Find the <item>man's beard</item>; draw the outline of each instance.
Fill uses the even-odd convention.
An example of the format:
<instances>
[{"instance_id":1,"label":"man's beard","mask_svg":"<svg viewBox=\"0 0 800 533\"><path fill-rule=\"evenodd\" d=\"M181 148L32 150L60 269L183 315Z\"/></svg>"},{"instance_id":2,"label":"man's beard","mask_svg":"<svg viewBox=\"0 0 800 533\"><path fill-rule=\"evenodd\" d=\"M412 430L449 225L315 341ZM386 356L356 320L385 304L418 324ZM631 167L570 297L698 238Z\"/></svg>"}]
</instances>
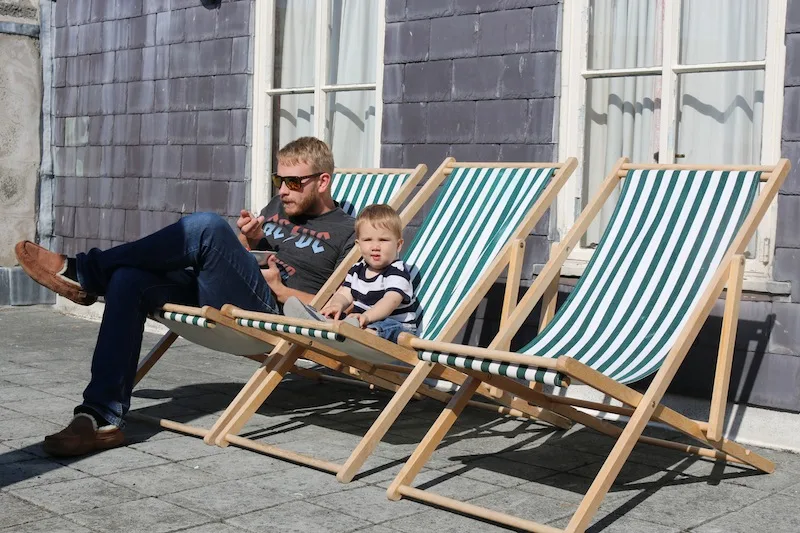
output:
<instances>
[{"instance_id":1,"label":"man's beard","mask_svg":"<svg viewBox=\"0 0 800 533\"><path fill-rule=\"evenodd\" d=\"M289 205L291 209L287 208L287 204L284 203L284 209L289 216L296 216L308 214L312 207L316 205L319 196L316 190L315 190L306 195L302 196L297 202Z\"/></svg>"}]
</instances>

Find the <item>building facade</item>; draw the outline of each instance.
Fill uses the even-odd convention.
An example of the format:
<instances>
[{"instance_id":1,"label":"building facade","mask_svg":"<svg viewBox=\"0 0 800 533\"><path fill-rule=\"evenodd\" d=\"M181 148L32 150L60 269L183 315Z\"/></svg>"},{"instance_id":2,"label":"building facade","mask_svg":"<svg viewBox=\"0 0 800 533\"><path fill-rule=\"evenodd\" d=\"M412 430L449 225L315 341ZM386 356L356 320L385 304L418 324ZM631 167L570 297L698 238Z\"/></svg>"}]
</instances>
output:
<instances>
[{"instance_id":1,"label":"building facade","mask_svg":"<svg viewBox=\"0 0 800 533\"><path fill-rule=\"evenodd\" d=\"M552 161L576 155L582 164L549 216L529 235L523 276L529 283L615 159L624 155L636 162L769 164L784 156L794 165L777 202L750 247L730 395L737 402L800 413L800 141L800 0L727 1L469 0L304 1L298 0L154 0L115 2L62 0L41 3L42 138L39 176L26 177L39 199L34 208L17 212L46 244L64 253L109 246L141 237L193 211L215 211L233 220L241 207L259 208L270 194L267 182L275 149L296 135L319 135L331 144L339 167L409 167L424 162L433 171L445 157L483 161ZM674 392L707 399L712 385L723 304L719 302L672 386ZM495 287L461 338L486 343L498 329L497 310L503 287ZM564 295L583 267L603 227L601 219L564 270ZM30 303L38 297L5 257L5 292L19 295L13 303ZM536 331L535 315L520 334L520 339Z\"/></svg>"}]
</instances>

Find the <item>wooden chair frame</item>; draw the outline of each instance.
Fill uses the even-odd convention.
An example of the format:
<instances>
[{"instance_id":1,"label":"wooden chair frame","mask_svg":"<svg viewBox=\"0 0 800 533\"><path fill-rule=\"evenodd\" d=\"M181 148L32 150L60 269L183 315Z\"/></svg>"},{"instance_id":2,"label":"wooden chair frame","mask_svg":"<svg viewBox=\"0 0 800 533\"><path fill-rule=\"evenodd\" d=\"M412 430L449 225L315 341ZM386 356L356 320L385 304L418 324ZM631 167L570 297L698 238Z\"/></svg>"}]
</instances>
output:
<instances>
[{"instance_id":1,"label":"wooden chair frame","mask_svg":"<svg viewBox=\"0 0 800 533\"><path fill-rule=\"evenodd\" d=\"M525 400L618 439L564 532L575 533L584 532L637 442L658 445L714 459L749 465L769 474L775 469L773 463L723 436L723 426L744 270L744 252L760 221L775 198L790 168L789 160L782 159L774 166L635 165L623 158L616 163L595 197L579 217L563 241L556 246L550 259L509 317L505 326L487 349L422 340L407 334L401 335L400 343L409 348L482 357L554 370L578 380L625 404L621 407L542 393L541 387L526 387L518 382L499 384L498 376L460 369L471 377L453 397L390 486L386 495L394 501L404 496L528 531L552 533L562 530L414 488L411 483L454 423L469 399L481 384L494 385ZM642 394L569 357L543 358L505 351L509 342L538 301L543 298L543 325L552 319L561 267L615 188L628 172L637 169L720 170L761 171L762 190L723 258L716 272L646 392ZM662 398L715 303L727 284L727 294L709 420L703 421L693 420L661 404ZM701 442L706 448L643 436L644 427L651 420L663 423ZM576 408L584 408L630 416L623 430Z\"/></svg>"},{"instance_id":2,"label":"wooden chair frame","mask_svg":"<svg viewBox=\"0 0 800 533\"><path fill-rule=\"evenodd\" d=\"M223 446L233 444L334 473L341 482L350 482L412 397L418 393L445 402L450 399L451 395L423 386L426 377L437 377L458 384L468 379L463 373L418 360L416 351L381 339L348 324L311 322L244 311L227 305L221 311L211 311L211 316L217 323L255 337L272 334L238 325L235 319L278 320L284 324L307 326L336 332L367 346L380 348L386 355L411 366L404 368L397 365L389 365L394 377L386 368L353 358L322 344L290 334L274 333L285 340L277 345L269 361L256 371L249 381L203 439L208 443ZM341 465L282 450L237 436L239 431L274 390L304 351L317 353L308 357L317 362L324 361L329 369L338 363L365 375L384 380L378 385L396 392L345 463ZM438 188L455 167L534 168L553 167L557 169L550 182L512 237L491 264L484 275L457 309L439 336L440 340L449 340L455 337L491 286L508 266L518 279L524 248L524 239L553 202L576 166L578 161L572 157L562 163L457 163L453 158L447 158L400 215L405 226ZM535 417L563 428L571 427L566 418L522 401L505 392L499 397L486 386L477 391L502 405L493 405L477 401L471 404L503 414ZM395 371L405 370L405 376Z\"/></svg>"}]
</instances>

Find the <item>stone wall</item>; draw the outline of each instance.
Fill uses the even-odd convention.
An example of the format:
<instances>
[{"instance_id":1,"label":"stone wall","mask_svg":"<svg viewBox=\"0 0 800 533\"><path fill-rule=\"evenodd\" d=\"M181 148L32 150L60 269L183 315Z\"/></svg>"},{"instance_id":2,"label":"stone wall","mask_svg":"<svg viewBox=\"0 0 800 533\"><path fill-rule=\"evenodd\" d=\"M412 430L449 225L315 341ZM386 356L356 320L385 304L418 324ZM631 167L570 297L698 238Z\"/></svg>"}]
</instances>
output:
<instances>
[{"instance_id":1,"label":"stone wall","mask_svg":"<svg viewBox=\"0 0 800 533\"><path fill-rule=\"evenodd\" d=\"M432 173L448 155L464 161L553 161L557 156L556 148L560 47L560 6L558 0L500 0L491 2L471 0L387 0L385 44L381 165L391 167L407 167L424 162ZM531 278L534 263L543 263L549 255L548 233L549 219L545 216L528 239L523 277Z\"/></svg>"},{"instance_id":2,"label":"stone wall","mask_svg":"<svg viewBox=\"0 0 800 533\"><path fill-rule=\"evenodd\" d=\"M1 0L0 5L0 72L0 211L3 215L0 219L0 267L7 267L16 264L13 252L13 244L19 240L35 237L36 221L36 196L40 155L40 123L42 90L41 71L38 37L38 14L37 3L33 0Z\"/></svg>"},{"instance_id":3,"label":"stone wall","mask_svg":"<svg viewBox=\"0 0 800 533\"><path fill-rule=\"evenodd\" d=\"M52 143L53 147L54 199L53 248L69 254L95 246L104 248L144 236L177 220L181 215L197 211L213 211L230 217L236 215L248 196L249 116L252 68L250 64L252 1L168 0L134 0L100 2L88 0L58 0L54 11L53 108Z\"/></svg>"}]
</instances>

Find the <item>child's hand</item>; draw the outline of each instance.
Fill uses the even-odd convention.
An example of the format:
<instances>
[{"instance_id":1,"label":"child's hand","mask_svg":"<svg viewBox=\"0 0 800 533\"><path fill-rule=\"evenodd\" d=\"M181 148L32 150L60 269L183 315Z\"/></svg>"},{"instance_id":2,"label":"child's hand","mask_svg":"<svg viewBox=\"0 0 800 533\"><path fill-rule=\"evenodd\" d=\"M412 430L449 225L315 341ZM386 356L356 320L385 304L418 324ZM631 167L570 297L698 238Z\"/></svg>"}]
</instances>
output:
<instances>
[{"instance_id":1,"label":"child's hand","mask_svg":"<svg viewBox=\"0 0 800 533\"><path fill-rule=\"evenodd\" d=\"M357 318L360 326L362 329L367 327L366 326L371 322L367 317L366 313L352 313L348 315L348 318Z\"/></svg>"},{"instance_id":2,"label":"child's hand","mask_svg":"<svg viewBox=\"0 0 800 533\"><path fill-rule=\"evenodd\" d=\"M342 306L337 303L329 303L321 309L320 313L324 316L337 320L339 319L343 311Z\"/></svg>"}]
</instances>

